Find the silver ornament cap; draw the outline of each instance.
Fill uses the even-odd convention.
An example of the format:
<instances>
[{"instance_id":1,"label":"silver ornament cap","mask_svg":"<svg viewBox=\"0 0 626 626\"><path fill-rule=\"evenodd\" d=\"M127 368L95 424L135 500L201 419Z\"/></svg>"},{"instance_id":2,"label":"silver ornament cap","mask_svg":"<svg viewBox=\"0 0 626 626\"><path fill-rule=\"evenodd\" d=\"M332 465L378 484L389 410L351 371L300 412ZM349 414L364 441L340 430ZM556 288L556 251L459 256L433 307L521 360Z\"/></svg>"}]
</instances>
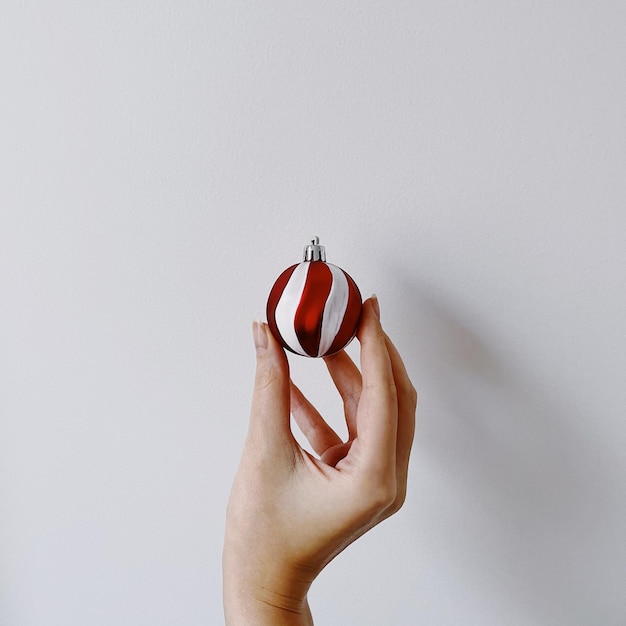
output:
<instances>
[{"instance_id":1,"label":"silver ornament cap","mask_svg":"<svg viewBox=\"0 0 626 626\"><path fill-rule=\"evenodd\" d=\"M304 261L326 261L325 247L319 244L319 237L315 236L311 241L304 249Z\"/></svg>"}]
</instances>

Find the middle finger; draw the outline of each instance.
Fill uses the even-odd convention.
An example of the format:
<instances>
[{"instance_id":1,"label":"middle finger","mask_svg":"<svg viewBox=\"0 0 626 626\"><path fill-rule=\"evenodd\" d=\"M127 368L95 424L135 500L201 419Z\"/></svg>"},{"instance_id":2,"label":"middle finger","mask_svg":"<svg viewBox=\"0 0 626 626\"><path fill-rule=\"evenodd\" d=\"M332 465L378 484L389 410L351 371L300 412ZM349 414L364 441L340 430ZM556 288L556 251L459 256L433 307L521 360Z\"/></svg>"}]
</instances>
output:
<instances>
[{"instance_id":1,"label":"middle finger","mask_svg":"<svg viewBox=\"0 0 626 626\"><path fill-rule=\"evenodd\" d=\"M323 358L325 362L332 379L343 401L346 420L349 435L349 439L353 439L357 436L356 427L356 417L358 405L362 389L362 381L361 374L358 368L345 351L341 350L342 351Z\"/></svg>"}]
</instances>

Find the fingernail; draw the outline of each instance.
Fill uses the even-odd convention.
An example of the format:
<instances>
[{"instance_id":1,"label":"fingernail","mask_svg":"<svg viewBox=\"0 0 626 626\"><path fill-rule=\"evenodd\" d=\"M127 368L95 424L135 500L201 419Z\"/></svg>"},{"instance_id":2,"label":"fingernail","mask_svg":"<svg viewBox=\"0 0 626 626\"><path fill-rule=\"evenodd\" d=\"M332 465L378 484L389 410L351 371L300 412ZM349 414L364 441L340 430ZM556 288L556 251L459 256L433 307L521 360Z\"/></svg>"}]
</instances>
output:
<instances>
[{"instance_id":1,"label":"fingernail","mask_svg":"<svg viewBox=\"0 0 626 626\"><path fill-rule=\"evenodd\" d=\"M267 350L268 344L268 340L266 330L262 322L258 320L253 320L253 339L257 356L261 355Z\"/></svg>"},{"instance_id":2,"label":"fingernail","mask_svg":"<svg viewBox=\"0 0 626 626\"><path fill-rule=\"evenodd\" d=\"M377 294L372 294L371 299L372 305L378 319L380 320L380 309L378 299L376 295Z\"/></svg>"}]
</instances>

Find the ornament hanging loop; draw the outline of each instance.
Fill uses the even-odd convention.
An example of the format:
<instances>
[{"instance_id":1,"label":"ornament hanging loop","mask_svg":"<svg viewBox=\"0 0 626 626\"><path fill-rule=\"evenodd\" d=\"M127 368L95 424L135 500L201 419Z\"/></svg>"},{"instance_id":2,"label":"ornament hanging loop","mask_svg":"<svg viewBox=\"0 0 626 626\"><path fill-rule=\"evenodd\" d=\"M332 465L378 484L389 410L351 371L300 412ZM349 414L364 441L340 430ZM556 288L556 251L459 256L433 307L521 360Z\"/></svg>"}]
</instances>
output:
<instances>
[{"instance_id":1,"label":"ornament hanging loop","mask_svg":"<svg viewBox=\"0 0 626 626\"><path fill-rule=\"evenodd\" d=\"M311 241L304 249L304 261L326 261L325 247L319 244L319 237L315 236Z\"/></svg>"}]
</instances>

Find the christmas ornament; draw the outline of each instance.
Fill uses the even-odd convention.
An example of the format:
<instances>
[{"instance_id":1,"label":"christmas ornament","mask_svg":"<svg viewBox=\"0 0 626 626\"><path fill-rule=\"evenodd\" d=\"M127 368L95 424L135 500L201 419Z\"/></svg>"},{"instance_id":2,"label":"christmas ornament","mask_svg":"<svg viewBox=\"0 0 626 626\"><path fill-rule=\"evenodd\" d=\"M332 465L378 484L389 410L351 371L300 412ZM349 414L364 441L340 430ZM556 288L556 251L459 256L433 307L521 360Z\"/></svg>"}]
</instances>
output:
<instances>
[{"instance_id":1,"label":"christmas ornament","mask_svg":"<svg viewBox=\"0 0 626 626\"><path fill-rule=\"evenodd\" d=\"M361 294L354 280L341 268L326 262L324 246L319 245L319 240L316 236L304 250L304 261L287 268L277 279L269 295L267 306L268 324L274 336L284 348L303 356L320 357L332 354L344 348L355 336L360 316L362 303Z\"/></svg>"}]
</instances>

